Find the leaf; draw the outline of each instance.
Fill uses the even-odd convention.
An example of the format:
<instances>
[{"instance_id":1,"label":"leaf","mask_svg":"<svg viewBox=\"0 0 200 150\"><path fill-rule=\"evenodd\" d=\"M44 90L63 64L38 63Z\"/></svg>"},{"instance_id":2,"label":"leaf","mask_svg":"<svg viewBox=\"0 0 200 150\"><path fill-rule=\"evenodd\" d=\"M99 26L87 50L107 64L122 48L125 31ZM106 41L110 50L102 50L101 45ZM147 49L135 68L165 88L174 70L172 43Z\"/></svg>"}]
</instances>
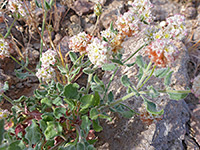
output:
<instances>
[{"instance_id":1,"label":"leaf","mask_svg":"<svg viewBox=\"0 0 200 150\"><path fill-rule=\"evenodd\" d=\"M77 143L77 150L85 150L85 144L81 142Z\"/></svg>"},{"instance_id":2,"label":"leaf","mask_svg":"<svg viewBox=\"0 0 200 150\"><path fill-rule=\"evenodd\" d=\"M93 79L97 84L101 84L102 86L103 82L98 78L99 77L95 74L93 78Z\"/></svg>"},{"instance_id":3,"label":"leaf","mask_svg":"<svg viewBox=\"0 0 200 150\"><path fill-rule=\"evenodd\" d=\"M78 96L78 91L79 85L75 83L73 84L69 84L64 87L64 96L68 99L77 99L79 95Z\"/></svg>"},{"instance_id":4,"label":"leaf","mask_svg":"<svg viewBox=\"0 0 200 150\"><path fill-rule=\"evenodd\" d=\"M170 70L169 66L168 68L164 68L158 69L154 71L154 76L157 77L162 78L167 75L167 74Z\"/></svg>"},{"instance_id":5,"label":"leaf","mask_svg":"<svg viewBox=\"0 0 200 150\"><path fill-rule=\"evenodd\" d=\"M103 70L108 71L113 71L116 67L116 65L112 63L108 64L104 64L102 67Z\"/></svg>"},{"instance_id":6,"label":"leaf","mask_svg":"<svg viewBox=\"0 0 200 150\"><path fill-rule=\"evenodd\" d=\"M47 127L47 125L46 121L42 120L39 121L40 127L42 130L43 133L46 129Z\"/></svg>"},{"instance_id":7,"label":"leaf","mask_svg":"<svg viewBox=\"0 0 200 150\"><path fill-rule=\"evenodd\" d=\"M144 68L145 64L145 63L142 56L140 55L139 54L136 58L135 64L136 63L140 68Z\"/></svg>"},{"instance_id":8,"label":"leaf","mask_svg":"<svg viewBox=\"0 0 200 150\"><path fill-rule=\"evenodd\" d=\"M92 124L88 117L89 116L82 116L81 121L82 119L81 128L86 131L86 133L87 135L90 129L90 125Z\"/></svg>"},{"instance_id":9,"label":"leaf","mask_svg":"<svg viewBox=\"0 0 200 150\"><path fill-rule=\"evenodd\" d=\"M4 92L8 90L9 89L9 85L7 80L5 83L4 81L4 85L3 88Z\"/></svg>"},{"instance_id":10,"label":"leaf","mask_svg":"<svg viewBox=\"0 0 200 150\"><path fill-rule=\"evenodd\" d=\"M42 8L41 4L39 4L37 0L35 0L36 5L38 8Z\"/></svg>"},{"instance_id":11,"label":"leaf","mask_svg":"<svg viewBox=\"0 0 200 150\"><path fill-rule=\"evenodd\" d=\"M93 108L91 109L89 115L90 113L90 117L92 120L96 120L98 117L99 112L98 112L96 108Z\"/></svg>"},{"instance_id":12,"label":"leaf","mask_svg":"<svg viewBox=\"0 0 200 150\"><path fill-rule=\"evenodd\" d=\"M46 138L46 140L48 140L52 139L56 136L59 136L60 135L62 131L62 127L59 122L55 122L51 121L52 122L47 122L47 127L44 133L44 134Z\"/></svg>"},{"instance_id":13,"label":"leaf","mask_svg":"<svg viewBox=\"0 0 200 150\"><path fill-rule=\"evenodd\" d=\"M103 114L99 114L99 116L98 114L99 118L103 119L107 119L109 121L113 120L111 119L112 118L108 116Z\"/></svg>"},{"instance_id":14,"label":"leaf","mask_svg":"<svg viewBox=\"0 0 200 150\"><path fill-rule=\"evenodd\" d=\"M57 119L61 119L59 118L61 117L66 113L66 109L62 107L58 107L54 109L54 115Z\"/></svg>"},{"instance_id":15,"label":"leaf","mask_svg":"<svg viewBox=\"0 0 200 150\"><path fill-rule=\"evenodd\" d=\"M108 95L108 101L109 103L113 102L114 98L114 96L111 90Z\"/></svg>"},{"instance_id":16,"label":"leaf","mask_svg":"<svg viewBox=\"0 0 200 150\"><path fill-rule=\"evenodd\" d=\"M88 74L93 74L95 72L89 67L85 68L83 70L84 73L90 75Z\"/></svg>"},{"instance_id":17,"label":"leaf","mask_svg":"<svg viewBox=\"0 0 200 150\"><path fill-rule=\"evenodd\" d=\"M40 90L36 89L34 92L35 96L38 98L42 98L47 97L45 96L49 93L45 90Z\"/></svg>"},{"instance_id":18,"label":"leaf","mask_svg":"<svg viewBox=\"0 0 200 150\"><path fill-rule=\"evenodd\" d=\"M58 96L57 98L52 101L52 103L58 106L62 104L62 100L61 97Z\"/></svg>"},{"instance_id":19,"label":"leaf","mask_svg":"<svg viewBox=\"0 0 200 150\"><path fill-rule=\"evenodd\" d=\"M57 64L57 67L61 73L62 75L66 75L68 73L66 69L62 66L58 66ZM67 65L66 66L67 68Z\"/></svg>"},{"instance_id":20,"label":"leaf","mask_svg":"<svg viewBox=\"0 0 200 150\"><path fill-rule=\"evenodd\" d=\"M62 92L64 88L64 87L61 83L57 82L56 86L59 92Z\"/></svg>"},{"instance_id":21,"label":"leaf","mask_svg":"<svg viewBox=\"0 0 200 150\"><path fill-rule=\"evenodd\" d=\"M103 87L101 86L103 85L92 84L91 87L92 91L94 91L95 93L95 91L100 93L104 93L105 88Z\"/></svg>"},{"instance_id":22,"label":"leaf","mask_svg":"<svg viewBox=\"0 0 200 150\"><path fill-rule=\"evenodd\" d=\"M22 73L17 71L18 70L15 70L16 76L20 79L24 79L30 76L31 76L33 75L29 74L29 72Z\"/></svg>"},{"instance_id":23,"label":"leaf","mask_svg":"<svg viewBox=\"0 0 200 150\"><path fill-rule=\"evenodd\" d=\"M72 62L75 62L77 60L77 56L74 52L70 52L69 55L70 58Z\"/></svg>"},{"instance_id":24,"label":"leaf","mask_svg":"<svg viewBox=\"0 0 200 150\"><path fill-rule=\"evenodd\" d=\"M94 100L93 105L94 106L98 106L100 103L100 96L97 91L96 93L95 91L93 102Z\"/></svg>"},{"instance_id":25,"label":"leaf","mask_svg":"<svg viewBox=\"0 0 200 150\"><path fill-rule=\"evenodd\" d=\"M170 99L175 100L179 100L183 99L187 97L188 93L173 93L167 92L168 96L169 94Z\"/></svg>"},{"instance_id":26,"label":"leaf","mask_svg":"<svg viewBox=\"0 0 200 150\"><path fill-rule=\"evenodd\" d=\"M121 78L121 83L126 87L130 86L130 82L128 76L127 75L123 75Z\"/></svg>"},{"instance_id":27,"label":"leaf","mask_svg":"<svg viewBox=\"0 0 200 150\"><path fill-rule=\"evenodd\" d=\"M173 73L173 71L172 71L168 73L164 80L164 85L169 86L171 82L171 78Z\"/></svg>"},{"instance_id":28,"label":"leaf","mask_svg":"<svg viewBox=\"0 0 200 150\"><path fill-rule=\"evenodd\" d=\"M46 0L44 1L45 7L45 9L48 10L51 8L47 1Z\"/></svg>"},{"instance_id":29,"label":"leaf","mask_svg":"<svg viewBox=\"0 0 200 150\"><path fill-rule=\"evenodd\" d=\"M28 99L27 97L23 95L24 96L22 96L18 99L13 101L16 103L20 103Z\"/></svg>"},{"instance_id":30,"label":"leaf","mask_svg":"<svg viewBox=\"0 0 200 150\"><path fill-rule=\"evenodd\" d=\"M0 119L0 146L1 144L3 139L4 129L4 120L2 119Z\"/></svg>"},{"instance_id":31,"label":"leaf","mask_svg":"<svg viewBox=\"0 0 200 150\"><path fill-rule=\"evenodd\" d=\"M47 105L49 107L53 106L52 105L52 100L50 100L50 99L46 97L42 99L41 102L43 104Z\"/></svg>"},{"instance_id":32,"label":"leaf","mask_svg":"<svg viewBox=\"0 0 200 150\"><path fill-rule=\"evenodd\" d=\"M103 41L108 42L108 39L104 37L103 36Z\"/></svg>"},{"instance_id":33,"label":"leaf","mask_svg":"<svg viewBox=\"0 0 200 150\"><path fill-rule=\"evenodd\" d=\"M123 62L121 60L117 59L112 59L110 60L114 63L120 64L118 65L123 65Z\"/></svg>"},{"instance_id":34,"label":"leaf","mask_svg":"<svg viewBox=\"0 0 200 150\"><path fill-rule=\"evenodd\" d=\"M145 98L145 101L144 101L147 111L151 113L152 114L157 114L161 115L165 112L164 111L163 109L159 111L157 109L156 104L150 101Z\"/></svg>"},{"instance_id":35,"label":"leaf","mask_svg":"<svg viewBox=\"0 0 200 150\"><path fill-rule=\"evenodd\" d=\"M80 102L81 100L81 107L82 109L86 109L89 108L89 107L94 105L94 95L83 95L85 96L81 97Z\"/></svg>"},{"instance_id":36,"label":"leaf","mask_svg":"<svg viewBox=\"0 0 200 150\"><path fill-rule=\"evenodd\" d=\"M113 22L110 23L110 28L111 32L116 33L114 34L118 34L118 32L119 31L115 30L114 31Z\"/></svg>"},{"instance_id":37,"label":"leaf","mask_svg":"<svg viewBox=\"0 0 200 150\"><path fill-rule=\"evenodd\" d=\"M148 89L150 93L147 94L152 98L155 98L159 96L159 92L151 85L152 86L147 86L147 90Z\"/></svg>"},{"instance_id":38,"label":"leaf","mask_svg":"<svg viewBox=\"0 0 200 150\"><path fill-rule=\"evenodd\" d=\"M20 141L15 141L10 144L7 148L6 150L24 150L26 148L25 145L22 140Z\"/></svg>"},{"instance_id":39,"label":"leaf","mask_svg":"<svg viewBox=\"0 0 200 150\"><path fill-rule=\"evenodd\" d=\"M93 145L88 145L87 148L87 150L96 150ZM95 139L95 141L96 141L96 140Z\"/></svg>"},{"instance_id":40,"label":"leaf","mask_svg":"<svg viewBox=\"0 0 200 150\"><path fill-rule=\"evenodd\" d=\"M52 113L50 112L46 112L41 116L42 118L42 120L47 122L54 121L54 117Z\"/></svg>"},{"instance_id":41,"label":"leaf","mask_svg":"<svg viewBox=\"0 0 200 150\"><path fill-rule=\"evenodd\" d=\"M134 63L128 64L126 64L126 66L131 67L135 65L135 61Z\"/></svg>"},{"instance_id":42,"label":"leaf","mask_svg":"<svg viewBox=\"0 0 200 150\"><path fill-rule=\"evenodd\" d=\"M97 120L93 120L92 123L93 121L93 129L97 132L99 132L103 130L102 126L100 126Z\"/></svg>"},{"instance_id":43,"label":"leaf","mask_svg":"<svg viewBox=\"0 0 200 150\"><path fill-rule=\"evenodd\" d=\"M69 106L70 110L73 110L75 106L75 102L71 99L64 99L64 100Z\"/></svg>"},{"instance_id":44,"label":"leaf","mask_svg":"<svg viewBox=\"0 0 200 150\"><path fill-rule=\"evenodd\" d=\"M41 137L40 130L38 126L39 125L37 125L35 120L32 120L32 124L25 129L26 132L25 137L29 142L29 145L34 145L39 142Z\"/></svg>"},{"instance_id":45,"label":"leaf","mask_svg":"<svg viewBox=\"0 0 200 150\"><path fill-rule=\"evenodd\" d=\"M123 116L122 117L130 119L129 118L133 117L134 114L136 114L132 111L131 110L127 111L124 111L119 113Z\"/></svg>"}]
</instances>

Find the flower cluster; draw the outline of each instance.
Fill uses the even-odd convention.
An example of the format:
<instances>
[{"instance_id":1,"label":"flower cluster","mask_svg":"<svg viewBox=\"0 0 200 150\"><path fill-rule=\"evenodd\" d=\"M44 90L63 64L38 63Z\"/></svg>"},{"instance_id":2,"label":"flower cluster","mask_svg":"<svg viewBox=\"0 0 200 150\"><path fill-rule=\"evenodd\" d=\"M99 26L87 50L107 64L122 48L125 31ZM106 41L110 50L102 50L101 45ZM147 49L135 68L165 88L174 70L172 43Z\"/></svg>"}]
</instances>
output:
<instances>
[{"instance_id":1,"label":"flower cluster","mask_svg":"<svg viewBox=\"0 0 200 150\"><path fill-rule=\"evenodd\" d=\"M8 117L9 113L10 112L6 109L7 110L1 110L0 108L0 119L3 119Z\"/></svg>"},{"instance_id":2,"label":"flower cluster","mask_svg":"<svg viewBox=\"0 0 200 150\"><path fill-rule=\"evenodd\" d=\"M56 57L57 53L54 51L50 49L48 50L44 53L43 54L41 58L41 62L42 64L40 70L39 68L36 74L36 75L39 79L43 81L48 82L53 78L55 77L55 71L52 66L56 63Z\"/></svg>"},{"instance_id":3,"label":"flower cluster","mask_svg":"<svg viewBox=\"0 0 200 150\"><path fill-rule=\"evenodd\" d=\"M7 41L3 38L0 38L0 58L2 59L6 57L9 57L10 53L9 50L9 46L8 42L5 42Z\"/></svg>"},{"instance_id":4,"label":"flower cluster","mask_svg":"<svg viewBox=\"0 0 200 150\"><path fill-rule=\"evenodd\" d=\"M137 14L141 21L149 24L150 23L153 21L153 17L151 13L151 8L153 7L152 3L148 0L135 0L132 4L131 3L132 7L130 10L132 13Z\"/></svg>"},{"instance_id":5,"label":"flower cluster","mask_svg":"<svg viewBox=\"0 0 200 150\"><path fill-rule=\"evenodd\" d=\"M87 45L91 42L92 36L89 36L91 35L84 33L86 32L82 32L78 34L73 36L73 37L70 38L69 44L69 48L73 50L75 52L77 52L84 53L86 50Z\"/></svg>"},{"instance_id":6,"label":"flower cluster","mask_svg":"<svg viewBox=\"0 0 200 150\"><path fill-rule=\"evenodd\" d=\"M197 78L196 76L192 82L193 82L192 90L191 90L194 95L198 98L200 99L200 75L197 76Z\"/></svg>"},{"instance_id":7,"label":"flower cluster","mask_svg":"<svg viewBox=\"0 0 200 150\"><path fill-rule=\"evenodd\" d=\"M179 15L175 15L175 16L167 18L165 23L164 21L160 23L157 27L153 27L149 28L145 31L146 38L144 39L146 43L150 43L151 44L147 47L146 52L149 56L149 58L159 66L165 67L166 66L170 63L173 62L178 55L178 50L173 44L174 41L178 41L183 39L185 37L186 33L186 29L184 19L185 21L184 16Z\"/></svg>"},{"instance_id":8,"label":"flower cluster","mask_svg":"<svg viewBox=\"0 0 200 150\"><path fill-rule=\"evenodd\" d=\"M154 61L155 63L155 64L162 67L166 67L167 64L169 64L169 62L173 62L174 61L176 57L178 57L179 52L175 45L174 45L172 40L163 39L159 39L154 41L150 43L150 45L146 47L146 52L149 56L149 57L153 63Z\"/></svg>"},{"instance_id":9,"label":"flower cluster","mask_svg":"<svg viewBox=\"0 0 200 150\"><path fill-rule=\"evenodd\" d=\"M20 0L10 0L8 1L9 7L8 7L10 10L11 11L14 13L14 12L18 13L22 16L24 16L22 17L26 16L27 13L25 8L23 4Z\"/></svg>"},{"instance_id":10,"label":"flower cluster","mask_svg":"<svg viewBox=\"0 0 200 150\"><path fill-rule=\"evenodd\" d=\"M106 63L107 63L110 56L111 56L111 53L108 42L102 41L96 37L94 39L93 37L91 44L88 45L86 49L86 50L88 54L88 56L91 62L96 66L101 66Z\"/></svg>"}]
</instances>

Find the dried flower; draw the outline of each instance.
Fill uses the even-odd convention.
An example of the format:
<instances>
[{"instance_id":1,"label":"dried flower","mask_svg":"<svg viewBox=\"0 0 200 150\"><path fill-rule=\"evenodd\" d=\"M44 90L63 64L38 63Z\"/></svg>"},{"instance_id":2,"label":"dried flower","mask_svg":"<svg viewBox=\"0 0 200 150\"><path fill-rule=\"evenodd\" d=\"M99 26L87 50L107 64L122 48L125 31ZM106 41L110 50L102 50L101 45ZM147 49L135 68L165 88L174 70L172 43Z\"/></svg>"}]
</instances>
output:
<instances>
[{"instance_id":1,"label":"dried flower","mask_svg":"<svg viewBox=\"0 0 200 150\"><path fill-rule=\"evenodd\" d=\"M149 113L146 109L143 109L140 114L140 120L144 123L148 125L151 125L152 123L156 123L161 120L162 120L163 116L161 115L153 114Z\"/></svg>"},{"instance_id":2,"label":"dried flower","mask_svg":"<svg viewBox=\"0 0 200 150\"><path fill-rule=\"evenodd\" d=\"M120 34L122 34L126 35L130 37L138 33L140 29L139 28L139 24L141 23L139 19L135 14L130 11L127 12L123 14L124 15L119 16L116 22L117 29L118 29Z\"/></svg>"},{"instance_id":3,"label":"dried flower","mask_svg":"<svg viewBox=\"0 0 200 150\"><path fill-rule=\"evenodd\" d=\"M19 13L22 17L23 15L23 17L27 15L26 9L25 8L23 4L20 0L9 0L8 2L9 6L8 9L10 9L14 14L14 12Z\"/></svg>"},{"instance_id":4,"label":"dried flower","mask_svg":"<svg viewBox=\"0 0 200 150\"><path fill-rule=\"evenodd\" d=\"M97 38L93 38L91 44L88 45L86 50L88 54L88 56L91 62L95 65L99 67L108 62L108 60L111 55L111 51L110 50L109 45L108 43Z\"/></svg>"},{"instance_id":5,"label":"dried flower","mask_svg":"<svg viewBox=\"0 0 200 150\"><path fill-rule=\"evenodd\" d=\"M192 82L193 82L192 90L191 90L194 95L198 98L200 99L200 75L197 76L197 78L196 76Z\"/></svg>"},{"instance_id":6,"label":"dried flower","mask_svg":"<svg viewBox=\"0 0 200 150\"><path fill-rule=\"evenodd\" d=\"M6 57L9 57L10 54L9 49L9 45L4 38L0 38L0 58L2 59Z\"/></svg>"},{"instance_id":7,"label":"dried flower","mask_svg":"<svg viewBox=\"0 0 200 150\"><path fill-rule=\"evenodd\" d=\"M0 119L3 119L8 117L9 113L10 112L6 109L4 110L0 109Z\"/></svg>"},{"instance_id":8,"label":"dried flower","mask_svg":"<svg viewBox=\"0 0 200 150\"><path fill-rule=\"evenodd\" d=\"M96 3L94 7L94 12L96 16L100 16L102 13L102 7L100 3Z\"/></svg>"},{"instance_id":9,"label":"dried flower","mask_svg":"<svg viewBox=\"0 0 200 150\"><path fill-rule=\"evenodd\" d=\"M86 32L82 32L78 34L73 36L73 37L70 38L69 44L69 48L73 50L71 51L77 52L84 53L86 49L87 45L91 42L92 35L91 37L90 35L85 33Z\"/></svg>"},{"instance_id":10,"label":"dried flower","mask_svg":"<svg viewBox=\"0 0 200 150\"><path fill-rule=\"evenodd\" d=\"M150 58L152 62L156 62L154 63L159 66L164 67L168 65L173 62L176 58L178 56L179 52L175 45L174 45L172 40L163 39L161 40L156 40L152 42L151 43L148 47L147 45L146 52L149 56L149 58Z\"/></svg>"}]
</instances>

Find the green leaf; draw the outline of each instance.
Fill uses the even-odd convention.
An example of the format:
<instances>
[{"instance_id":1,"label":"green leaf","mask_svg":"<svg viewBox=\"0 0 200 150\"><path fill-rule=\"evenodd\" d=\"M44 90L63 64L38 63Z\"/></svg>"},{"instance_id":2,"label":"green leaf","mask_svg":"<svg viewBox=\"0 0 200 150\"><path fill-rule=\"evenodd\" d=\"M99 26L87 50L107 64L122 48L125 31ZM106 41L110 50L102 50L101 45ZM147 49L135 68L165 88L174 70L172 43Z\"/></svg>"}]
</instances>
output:
<instances>
[{"instance_id":1,"label":"green leaf","mask_svg":"<svg viewBox=\"0 0 200 150\"><path fill-rule=\"evenodd\" d=\"M99 112L98 112L96 108L92 108L90 111L90 117L92 120L96 120L98 117Z\"/></svg>"},{"instance_id":2,"label":"green leaf","mask_svg":"<svg viewBox=\"0 0 200 150\"><path fill-rule=\"evenodd\" d=\"M87 148L87 150L96 150L93 145L88 145ZM94 141L96 141L95 139Z\"/></svg>"},{"instance_id":3,"label":"green leaf","mask_svg":"<svg viewBox=\"0 0 200 150\"><path fill-rule=\"evenodd\" d=\"M129 118L133 117L134 114L136 114L132 111L131 110L127 111L123 111L119 113L123 116L122 117L130 119Z\"/></svg>"},{"instance_id":4,"label":"green leaf","mask_svg":"<svg viewBox=\"0 0 200 150\"><path fill-rule=\"evenodd\" d=\"M52 103L58 106L62 104L62 98L58 96L57 98L52 101Z\"/></svg>"},{"instance_id":5,"label":"green leaf","mask_svg":"<svg viewBox=\"0 0 200 150\"><path fill-rule=\"evenodd\" d=\"M95 91L100 93L104 93L105 88L103 87L105 86L94 84L92 84L91 87L92 91Z\"/></svg>"},{"instance_id":6,"label":"green leaf","mask_svg":"<svg viewBox=\"0 0 200 150\"><path fill-rule=\"evenodd\" d=\"M43 133L47 127L47 125L46 121L42 120L39 120L40 127L42 130Z\"/></svg>"},{"instance_id":7,"label":"green leaf","mask_svg":"<svg viewBox=\"0 0 200 150\"><path fill-rule=\"evenodd\" d=\"M172 71L168 73L164 80L164 85L169 86L171 82L171 78L173 73L173 71Z\"/></svg>"},{"instance_id":8,"label":"green leaf","mask_svg":"<svg viewBox=\"0 0 200 150\"><path fill-rule=\"evenodd\" d=\"M116 67L116 65L112 63L108 64L104 64L102 67L103 70L108 71L113 71Z\"/></svg>"},{"instance_id":9,"label":"green leaf","mask_svg":"<svg viewBox=\"0 0 200 150\"><path fill-rule=\"evenodd\" d=\"M81 100L81 107L82 109L86 109L89 108L89 107L94 105L94 95L83 95L85 96L81 97L80 102Z\"/></svg>"},{"instance_id":10,"label":"green leaf","mask_svg":"<svg viewBox=\"0 0 200 150\"><path fill-rule=\"evenodd\" d=\"M118 32L118 31L114 29L113 24L113 22L110 23L110 28L111 32L115 33L116 35Z\"/></svg>"},{"instance_id":11,"label":"green leaf","mask_svg":"<svg viewBox=\"0 0 200 150\"><path fill-rule=\"evenodd\" d=\"M42 117L43 121L50 122L50 121L54 121L54 118L53 113L49 112L45 112L41 117Z\"/></svg>"},{"instance_id":12,"label":"green leaf","mask_svg":"<svg viewBox=\"0 0 200 150\"><path fill-rule=\"evenodd\" d=\"M32 124L25 129L26 132L25 136L26 140L27 138L29 142L29 145L34 145L38 142L39 142L41 137L40 130L38 126L39 125L37 125L35 120L32 120Z\"/></svg>"},{"instance_id":13,"label":"green leaf","mask_svg":"<svg viewBox=\"0 0 200 150\"><path fill-rule=\"evenodd\" d=\"M51 8L47 1L46 0L44 1L45 7L45 9L48 10Z\"/></svg>"},{"instance_id":14,"label":"green leaf","mask_svg":"<svg viewBox=\"0 0 200 150\"><path fill-rule=\"evenodd\" d=\"M0 146L1 144L3 139L4 129L4 120L2 119L0 119Z\"/></svg>"},{"instance_id":15,"label":"green leaf","mask_svg":"<svg viewBox=\"0 0 200 150\"><path fill-rule=\"evenodd\" d=\"M55 122L51 121L53 122L47 122L47 127L44 133L44 134L46 138L46 140L48 140L52 139L56 136L60 135L62 131L62 127L59 122Z\"/></svg>"},{"instance_id":16,"label":"green leaf","mask_svg":"<svg viewBox=\"0 0 200 150\"><path fill-rule=\"evenodd\" d=\"M41 102L43 104L47 105L49 107L53 106L52 105L52 100L50 100L50 99L46 97L42 99Z\"/></svg>"},{"instance_id":17,"label":"green leaf","mask_svg":"<svg viewBox=\"0 0 200 150\"><path fill-rule=\"evenodd\" d=\"M10 144L7 148L7 150L24 150L26 148L25 145L22 140L20 141L15 141Z\"/></svg>"},{"instance_id":18,"label":"green leaf","mask_svg":"<svg viewBox=\"0 0 200 150\"><path fill-rule=\"evenodd\" d=\"M144 68L145 64L145 63L142 56L140 55L139 54L136 58L135 64L136 63L140 68Z\"/></svg>"},{"instance_id":19,"label":"green leaf","mask_svg":"<svg viewBox=\"0 0 200 150\"><path fill-rule=\"evenodd\" d=\"M91 121L93 122L93 129L97 132L99 132L103 130L102 126L100 126L98 121L96 120Z\"/></svg>"},{"instance_id":20,"label":"green leaf","mask_svg":"<svg viewBox=\"0 0 200 150\"><path fill-rule=\"evenodd\" d=\"M109 103L113 102L114 98L114 96L111 90L108 95L108 101Z\"/></svg>"},{"instance_id":21,"label":"green leaf","mask_svg":"<svg viewBox=\"0 0 200 150\"><path fill-rule=\"evenodd\" d=\"M4 81L4 85L3 88L4 92L8 90L9 89L9 85L7 80L5 83Z\"/></svg>"},{"instance_id":22,"label":"green leaf","mask_svg":"<svg viewBox=\"0 0 200 150\"><path fill-rule=\"evenodd\" d=\"M80 142L78 143L77 144L77 150L87 150L85 148L85 144L81 142Z\"/></svg>"},{"instance_id":23,"label":"green leaf","mask_svg":"<svg viewBox=\"0 0 200 150\"><path fill-rule=\"evenodd\" d=\"M126 66L131 67L135 65L135 61L134 63L128 64L126 64Z\"/></svg>"},{"instance_id":24,"label":"green leaf","mask_svg":"<svg viewBox=\"0 0 200 150\"><path fill-rule=\"evenodd\" d=\"M75 83L74 84L70 84L65 86L64 89L64 96L68 99L77 99L79 96L78 91L79 85Z\"/></svg>"},{"instance_id":25,"label":"green leaf","mask_svg":"<svg viewBox=\"0 0 200 150\"><path fill-rule=\"evenodd\" d=\"M82 119L81 128L82 129L86 131L86 133L87 135L90 129L90 125L92 124L88 117L89 116L82 116L81 121Z\"/></svg>"},{"instance_id":26,"label":"green leaf","mask_svg":"<svg viewBox=\"0 0 200 150\"><path fill-rule=\"evenodd\" d=\"M72 62L75 62L77 60L77 56L74 52L70 52L69 55L70 58Z\"/></svg>"},{"instance_id":27,"label":"green leaf","mask_svg":"<svg viewBox=\"0 0 200 150\"><path fill-rule=\"evenodd\" d=\"M163 109L159 111L157 109L156 104L150 101L145 98L145 101L144 101L147 111L151 113L152 114L157 114L161 115L165 112L164 111Z\"/></svg>"},{"instance_id":28,"label":"green leaf","mask_svg":"<svg viewBox=\"0 0 200 150\"><path fill-rule=\"evenodd\" d=\"M99 116L98 114L99 118L103 119L107 119L109 121L113 120L111 119L112 118L106 115L100 114L99 114Z\"/></svg>"},{"instance_id":29,"label":"green leaf","mask_svg":"<svg viewBox=\"0 0 200 150\"><path fill-rule=\"evenodd\" d=\"M159 92L151 85L152 86L147 86L147 90L148 89L150 93L147 94L153 99L154 98L155 98L159 96Z\"/></svg>"},{"instance_id":30,"label":"green leaf","mask_svg":"<svg viewBox=\"0 0 200 150\"><path fill-rule=\"evenodd\" d=\"M36 89L34 92L34 93L37 99L38 98L42 98L46 97L46 96L48 92L45 90L40 90Z\"/></svg>"},{"instance_id":31,"label":"green leaf","mask_svg":"<svg viewBox=\"0 0 200 150\"><path fill-rule=\"evenodd\" d=\"M29 72L22 73L17 71L18 70L15 70L16 76L20 79L24 79L30 76L31 76L33 75L29 74Z\"/></svg>"},{"instance_id":32,"label":"green leaf","mask_svg":"<svg viewBox=\"0 0 200 150\"><path fill-rule=\"evenodd\" d=\"M62 75L66 75L67 74L67 70L62 66L58 66L57 64L57 67L61 73ZM66 66L67 68L67 65Z\"/></svg>"},{"instance_id":33,"label":"green leaf","mask_svg":"<svg viewBox=\"0 0 200 150\"><path fill-rule=\"evenodd\" d=\"M35 0L35 3L38 8L42 8L41 4L39 4L37 0Z\"/></svg>"},{"instance_id":34,"label":"green leaf","mask_svg":"<svg viewBox=\"0 0 200 150\"><path fill-rule=\"evenodd\" d=\"M64 115L65 115L66 111L66 109L62 107L58 107L54 109L54 116L58 119Z\"/></svg>"},{"instance_id":35,"label":"green leaf","mask_svg":"<svg viewBox=\"0 0 200 150\"><path fill-rule=\"evenodd\" d=\"M16 103L20 103L28 99L27 97L23 95L24 96L22 96L18 99L13 101Z\"/></svg>"},{"instance_id":36,"label":"green leaf","mask_svg":"<svg viewBox=\"0 0 200 150\"><path fill-rule=\"evenodd\" d=\"M117 59L112 59L110 60L114 63L120 64L118 65L123 65L123 62L121 60Z\"/></svg>"},{"instance_id":37,"label":"green leaf","mask_svg":"<svg viewBox=\"0 0 200 150\"><path fill-rule=\"evenodd\" d=\"M169 66L168 68L164 68L158 69L154 71L154 76L157 77L162 78L167 75L167 74L170 70Z\"/></svg>"},{"instance_id":38,"label":"green leaf","mask_svg":"<svg viewBox=\"0 0 200 150\"><path fill-rule=\"evenodd\" d=\"M94 100L93 105L94 106L98 106L100 103L100 96L97 91L96 93L95 91L93 102Z\"/></svg>"},{"instance_id":39,"label":"green leaf","mask_svg":"<svg viewBox=\"0 0 200 150\"><path fill-rule=\"evenodd\" d=\"M93 78L94 81L98 84L103 84L103 82L99 79L97 75L95 74Z\"/></svg>"},{"instance_id":40,"label":"green leaf","mask_svg":"<svg viewBox=\"0 0 200 150\"><path fill-rule=\"evenodd\" d=\"M123 75L121 78L121 83L126 87L130 86L130 84L131 84L127 75Z\"/></svg>"},{"instance_id":41,"label":"green leaf","mask_svg":"<svg viewBox=\"0 0 200 150\"><path fill-rule=\"evenodd\" d=\"M64 88L64 87L61 83L57 82L56 86L59 92L62 92Z\"/></svg>"},{"instance_id":42,"label":"green leaf","mask_svg":"<svg viewBox=\"0 0 200 150\"><path fill-rule=\"evenodd\" d=\"M103 36L103 41L108 42L108 39L104 37Z\"/></svg>"},{"instance_id":43,"label":"green leaf","mask_svg":"<svg viewBox=\"0 0 200 150\"><path fill-rule=\"evenodd\" d=\"M168 96L169 94L170 99L175 100L179 100L183 99L187 97L188 93L173 93L167 92Z\"/></svg>"},{"instance_id":44,"label":"green leaf","mask_svg":"<svg viewBox=\"0 0 200 150\"><path fill-rule=\"evenodd\" d=\"M85 68L83 70L84 73L90 75L88 74L93 74L95 72L89 67Z\"/></svg>"}]
</instances>

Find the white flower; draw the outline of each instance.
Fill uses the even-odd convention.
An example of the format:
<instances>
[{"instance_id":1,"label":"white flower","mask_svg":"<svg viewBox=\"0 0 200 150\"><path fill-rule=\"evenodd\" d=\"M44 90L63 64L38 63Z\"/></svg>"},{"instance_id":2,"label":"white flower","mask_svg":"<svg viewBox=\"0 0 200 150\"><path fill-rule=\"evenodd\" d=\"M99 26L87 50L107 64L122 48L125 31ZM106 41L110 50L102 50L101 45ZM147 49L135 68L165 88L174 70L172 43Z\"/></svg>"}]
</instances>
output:
<instances>
[{"instance_id":1,"label":"white flower","mask_svg":"<svg viewBox=\"0 0 200 150\"><path fill-rule=\"evenodd\" d=\"M55 77L55 70L51 67L42 67L39 69L38 70L36 74L37 77L41 80L47 83L54 79Z\"/></svg>"},{"instance_id":2,"label":"white flower","mask_svg":"<svg viewBox=\"0 0 200 150\"><path fill-rule=\"evenodd\" d=\"M94 65L99 67L106 63L108 63L108 61L111 55L111 51L110 51L108 43L97 38L93 38L92 41L92 43L88 45L86 51L88 52L88 56L90 60Z\"/></svg>"},{"instance_id":3,"label":"white flower","mask_svg":"<svg viewBox=\"0 0 200 150\"><path fill-rule=\"evenodd\" d=\"M53 50L49 49L47 51L43 53L41 58L42 66L43 67L47 67L51 65L54 65L56 61L56 57L57 53Z\"/></svg>"},{"instance_id":4,"label":"white flower","mask_svg":"<svg viewBox=\"0 0 200 150\"><path fill-rule=\"evenodd\" d=\"M2 59L6 57L9 57L10 53L8 50L9 46L9 45L6 41L5 39L1 38L0 39L0 58L2 58Z\"/></svg>"},{"instance_id":5,"label":"white flower","mask_svg":"<svg viewBox=\"0 0 200 150\"><path fill-rule=\"evenodd\" d=\"M8 10L9 8L12 12L16 12L17 13L18 12L22 17L23 15L23 17L27 15L26 9L25 8L23 4L20 0L9 0L8 3L9 5Z\"/></svg>"},{"instance_id":6,"label":"white flower","mask_svg":"<svg viewBox=\"0 0 200 150\"><path fill-rule=\"evenodd\" d=\"M8 117L9 113L10 112L6 109L4 110L0 109L0 119L3 119Z\"/></svg>"}]
</instances>

